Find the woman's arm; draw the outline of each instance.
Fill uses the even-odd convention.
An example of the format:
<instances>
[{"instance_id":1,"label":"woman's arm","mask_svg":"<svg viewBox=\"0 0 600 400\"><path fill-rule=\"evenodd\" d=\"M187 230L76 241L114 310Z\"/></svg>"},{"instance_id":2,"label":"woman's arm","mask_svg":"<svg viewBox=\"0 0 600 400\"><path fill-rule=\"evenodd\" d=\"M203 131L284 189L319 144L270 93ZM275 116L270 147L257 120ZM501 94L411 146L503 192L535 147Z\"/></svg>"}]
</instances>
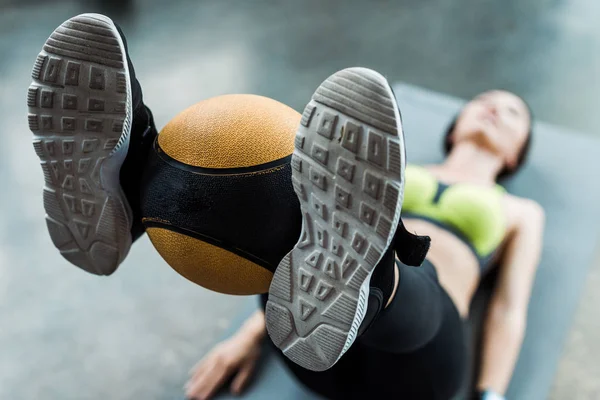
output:
<instances>
[{"instance_id":1,"label":"woman's arm","mask_svg":"<svg viewBox=\"0 0 600 400\"><path fill-rule=\"evenodd\" d=\"M234 376L230 389L232 393L239 394L244 388L254 372L256 362L260 354L261 343L266 334L265 316L263 311L259 310L252 315L232 337L220 343L199 362L191 371L192 377L186 385L186 397L189 399L206 400L212 397L229 377Z\"/></svg>"},{"instance_id":2,"label":"woman's arm","mask_svg":"<svg viewBox=\"0 0 600 400\"><path fill-rule=\"evenodd\" d=\"M508 387L520 350L525 331L528 305L542 247L544 220L543 208L533 201L509 197L507 203L507 210L509 221L509 235L500 269L495 291L490 303L484 329L484 334L482 368L480 372L477 388L481 390L489 390L504 395Z\"/></svg>"},{"instance_id":3,"label":"woman's arm","mask_svg":"<svg viewBox=\"0 0 600 400\"><path fill-rule=\"evenodd\" d=\"M250 317L245 322L240 329L237 334L245 334L252 338L256 341L260 342L265 337L267 332L266 329L265 315L261 308L261 310L258 310Z\"/></svg>"}]
</instances>

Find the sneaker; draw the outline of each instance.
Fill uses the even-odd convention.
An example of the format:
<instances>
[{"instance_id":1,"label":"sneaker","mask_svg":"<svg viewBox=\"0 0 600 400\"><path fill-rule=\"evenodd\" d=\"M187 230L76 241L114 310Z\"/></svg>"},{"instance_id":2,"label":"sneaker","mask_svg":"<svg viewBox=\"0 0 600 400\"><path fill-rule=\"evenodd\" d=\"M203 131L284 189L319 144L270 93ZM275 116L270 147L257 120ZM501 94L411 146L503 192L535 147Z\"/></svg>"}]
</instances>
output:
<instances>
[{"instance_id":1,"label":"sneaker","mask_svg":"<svg viewBox=\"0 0 600 400\"><path fill-rule=\"evenodd\" d=\"M35 62L32 73L33 82L29 88L27 98L29 126L34 135L33 146L40 159L45 179L43 197L47 226L53 243L67 260L88 272L99 275L110 275L125 258L133 240L144 232L139 216L139 185L145 149L156 135L151 113L143 103L141 89L128 56L125 38L120 30L110 18L97 14L82 14L66 21L55 30L47 40Z\"/></svg>"},{"instance_id":2,"label":"sneaker","mask_svg":"<svg viewBox=\"0 0 600 400\"><path fill-rule=\"evenodd\" d=\"M367 312L372 277L384 254L392 254L391 262L386 263L386 268L393 268L393 250L404 235L395 236L397 228L404 229L400 220L404 186L405 152L401 118L393 91L384 77L375 71L363 68L351 68L337 72L321 84L304 110L295 140L295 148L292 158L292 183L301 205L303 225L299 241L280 263L271 283L266 311L267 330L273 342L292 361L308 370L323 371L334 365L355 341ZM380 298L378 309L385 304L386 298Z\"/></svg>"}]
</instances>

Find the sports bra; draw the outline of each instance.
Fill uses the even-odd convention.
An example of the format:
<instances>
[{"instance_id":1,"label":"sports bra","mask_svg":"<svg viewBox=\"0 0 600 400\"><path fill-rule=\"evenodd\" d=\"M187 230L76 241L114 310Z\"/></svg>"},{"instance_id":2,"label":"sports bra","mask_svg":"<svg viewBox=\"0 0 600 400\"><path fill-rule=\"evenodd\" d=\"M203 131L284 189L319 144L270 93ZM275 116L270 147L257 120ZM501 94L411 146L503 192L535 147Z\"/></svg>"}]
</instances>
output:
<instances>
[{"instance_id":1,"label":"sports bra","mask_svg":"<svg viewBox=\"0 0 600 400\"><path fill-rule=\"evenodd\" d=\"M458 183L450 185L439 182L431 172L422 167L414 165L408 165L405 174L405 182L404 199L402 209L402 217L424 219L450 231L466 243L477 257L482 271L487 269L494 260L498 248L503 241L506 233L507 225L502 202L506 190L499 185L490 188L467 183Z\"/></svg>"}]
</instances>

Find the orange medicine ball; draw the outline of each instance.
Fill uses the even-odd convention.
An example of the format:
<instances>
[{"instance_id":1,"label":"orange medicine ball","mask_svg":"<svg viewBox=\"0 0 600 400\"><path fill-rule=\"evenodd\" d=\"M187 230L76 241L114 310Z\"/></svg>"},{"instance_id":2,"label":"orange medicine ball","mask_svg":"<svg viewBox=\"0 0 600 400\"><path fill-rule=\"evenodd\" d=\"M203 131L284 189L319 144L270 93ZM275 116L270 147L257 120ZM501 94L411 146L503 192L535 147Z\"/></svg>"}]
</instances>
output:
<instances>
[{"instance_id":1,"label":"orange medicine ball","mask_svg":"<svg viewBox=\"0 0 600 400\"><path fill-rule=\"evenodd\" d=\"M244 295L267 293L273 273L279 262L297 241L301 226L300 207L292 188L290 163L295 134L301 115L285 105L269 98L252 95L225 95L203 101L186 109L173 118L159 134L150 155L141 195L143 221L153 245L171 267L186 278L208 289L223 293Z\"/></svg>"}]
</instances>

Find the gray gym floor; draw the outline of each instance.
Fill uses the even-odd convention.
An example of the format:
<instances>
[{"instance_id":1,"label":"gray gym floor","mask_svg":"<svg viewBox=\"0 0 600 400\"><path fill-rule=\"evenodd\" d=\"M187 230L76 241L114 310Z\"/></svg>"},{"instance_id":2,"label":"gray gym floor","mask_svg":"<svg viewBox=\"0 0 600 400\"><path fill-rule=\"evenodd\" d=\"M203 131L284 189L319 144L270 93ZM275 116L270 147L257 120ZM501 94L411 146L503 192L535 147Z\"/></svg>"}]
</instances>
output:
<instances>
[{"instance_id":1,"label":"gray gym floor","mask_svg":"<svg viewBox=\"0 0 600 400\"><path fill-rule=\"evenodd\" d=\"M600 59L600 3L587 0L454 0L423 0L351 2L347 1L254 1L140 0L108 7L105 1L0 1L0 181L4 190L0 198L0 399L178 399L189 369L228 325L242 299L211 293L184 280L165 264L146 238L136 243L126 262L110 278L97 278L71 267L54 249L47 236L41 199L42 176L26 124L25 92L30 80L31 66L45 39L57 25L75 14L92 11L106 13L122 24L147 103L154 111L159 128L182 109L204 98L226 93L242 92L266 95L301 110L316 86L329 74L343 67L361 65L379 70L392 81L400 80L466 98L486 89L500 87L523 94L540 119L595 134L599 125ZM600 340L600 322L596 314L600 298L600 261L592 270L553 388L552 399L595 399L600 397Z\"/></svg>"}]
</instances>

